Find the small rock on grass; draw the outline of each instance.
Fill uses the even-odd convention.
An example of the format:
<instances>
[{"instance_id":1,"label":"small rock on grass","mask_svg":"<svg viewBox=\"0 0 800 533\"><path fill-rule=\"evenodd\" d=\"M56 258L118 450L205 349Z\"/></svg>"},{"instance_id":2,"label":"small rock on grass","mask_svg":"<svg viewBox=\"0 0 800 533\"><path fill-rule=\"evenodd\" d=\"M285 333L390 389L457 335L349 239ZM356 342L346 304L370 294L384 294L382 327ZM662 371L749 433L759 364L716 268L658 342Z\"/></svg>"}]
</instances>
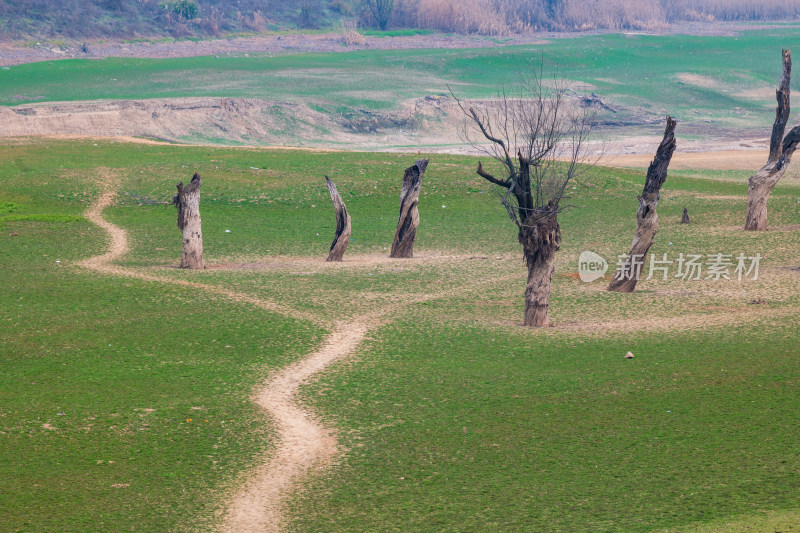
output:
<instances>
[{"instance_id":1,"label":"small rock on grass","mask_svg":"<svg viewBox=\"0 0 800 533\"><path fill-rule=\"evenodd\" d=\"M632 352L628 351L624 357L626 359L630 359L634 358L634 354L633 356Z\"/></svg>"}]
</instances>

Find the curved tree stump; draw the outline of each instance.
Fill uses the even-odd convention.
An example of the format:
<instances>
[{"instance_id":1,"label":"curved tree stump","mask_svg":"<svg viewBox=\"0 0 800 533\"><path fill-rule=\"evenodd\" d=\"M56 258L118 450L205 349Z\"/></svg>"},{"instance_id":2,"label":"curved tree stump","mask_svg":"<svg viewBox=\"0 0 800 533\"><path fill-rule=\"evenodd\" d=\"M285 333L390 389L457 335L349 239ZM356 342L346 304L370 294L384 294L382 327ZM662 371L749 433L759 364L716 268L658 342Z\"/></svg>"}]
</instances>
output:
<instances>
[{"instance_id":1,"label":"curved tree stump","mask_svg":"<svg viewBox=\"0 0 800 533\"><path fill-rule=\"evenodd\" d=\"M199 174L195 172L189 185L184 187L182 182L177 185L177 194L173 197L172 204L176 206L178 210L177 226L182 231L183 245L180 267L191 269L204 269L201 221L199 210L201 179Z\"/></svg>"},{"instance_id":2,"label":"curved tree stump","mask_svg":"<svg viewBox=\"0 0 800 533\"><path fill-rule=\"evenodd\" d=\"M660 196L660 190L667 177L667 170L676 146L674 131L676 124L675 120L667 116L664 136L655 156L648 169L642 195L638 197L639 205L637 212L637 227L630 251L621 269L616 273L608 287L609 291L628 293L633 292L638 281L641 265L651 246L657 232L658 218L656 210Z\"/></svg>"},{"instance_id":3,"label":"curved tree stump","mask_svg":"<svg viewBox=\"0 0 800 533\"><path fill-rule=\"evenodd\" d=\"M334 183L325 175L327 189L328 188L335 212L337 224L335 237L331 245L329 255L326 261L333 262L341 262L349 241L351 232L351 219L344 203Z\"/></svg>"},{"instance_id":4,"label":"curved tree stump","mask_svg":"<svg viewBox=\"0 0 800 533\"><path fill-rule=\"evenodd\" d=\"M795 126L784 138L784 133L790 114L790 97L791 55L790 50L782 50L783 72L780 84L776 92L777 106L775 119L770 140L770 151L766 165L750 178L748 185L748 196L746 220L744 229L750 231L762 231L767 230L767 200L772 189L782 177L800 140L800 126Z\"/></svg>"},{"instance_id":5,"label":"curved tree stump","mask_svg":"<svg viewBox=\"0 0 800 533\"><path fill-rule=\"evenodd\" d=\"M413 248L416 232L419 222L418 202L421 185L421 180L428 164L429 159L420 159L411 167L405 170L401 193L401 205L397 228L390 254L390 258L413 258Z\"/></svg>"}]
</instances>

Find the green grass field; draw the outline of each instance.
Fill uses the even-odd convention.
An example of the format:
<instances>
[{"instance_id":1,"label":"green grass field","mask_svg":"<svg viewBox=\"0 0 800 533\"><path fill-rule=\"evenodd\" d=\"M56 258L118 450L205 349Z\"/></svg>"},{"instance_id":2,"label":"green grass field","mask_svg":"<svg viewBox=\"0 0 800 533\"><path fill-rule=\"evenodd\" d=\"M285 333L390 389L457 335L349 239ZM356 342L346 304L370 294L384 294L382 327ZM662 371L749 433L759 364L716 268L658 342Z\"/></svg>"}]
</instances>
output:
<instances>
[{"instance_id":1,"label":"green grass field","mask_svg":"<svg viewBox=\"0 0 800 533\"><path fill-rule=\"evenodd\" d=\"M21 65L0 71L0 104L12 106L29 102L163 98L194 96L243 97L303 103L334 116L356 110L391 110L401 102L431 94L448 94L448 84L459 97L483 98L496 96L498 86L514 82L521 72L529 71L543 62L545 73L581 83L575 89L593 91L602 96L618 113L604 112L602 120L629 127L640 126L647 120L661 120L666 112L678 118L685 133L707 132L712 121L715 131L740 134L745 130L767 131L774 106L774 89L780 76L781 48L791 48L800 41L800 28L790 25L776 29L747 31L735 37L622 35L614 34L558 39L544 45L452 50L368 50L321 54L263 55L152 59L68 60Z\"/></svg>"},{"instance_id":2,"label":"green grass field","mask_svg":"<svg viewBox=\"0 0 800 533\"><path fill-rule=\"evenodd\" d=\"M317 349L332 323L430 293L441 295L424 303L400 306L359 348L355 357L336 365L303 389L303 397L337 433L344 452L337 465L310 479L290 503L291 531L771 531L796 529L800 465L797 336L800 275L798 271L800 182L788 175L770 199L770 233L742 232L747 172L685 171L670 173L659 207L660 225L653 253L759 253L764 257L758 281L642 281L633 295L611 294L575 278L578 254L588 248L610 259L628 249L643 170L594 168L572 190L574 208L561 215L563 246L558 256L550 311L558 327L531 331L520 327L525 272L513 227L491 189L474 175L475 159L432 154L420 201L421 223L414 260L384 260L395 230L399 179L417 155L157 146L100 141L6 141L0 152L0 365L0 530L11 531L207 531L218 524L227 500L261 455L275 447L275 433L249 398L252 389L271 372ZM118 263L133 271L161 276L162 283L104 275L77 266L80 260L105 252L107 234L81 216L101 192L101 168L122 182L117 201L103 216L128 231L132 249ZM203 175L202 212L207 271L175 270L181 250L174 209L160 204L197 170ZM324 263L335 225L323 173L335 180L353 218L353 238L342 265ZM318 317L315 323L287 317L170 281L190 280L259 297ZM682 207L688 207L693 224L679 225Z\"/></svg>"}]
</instances>

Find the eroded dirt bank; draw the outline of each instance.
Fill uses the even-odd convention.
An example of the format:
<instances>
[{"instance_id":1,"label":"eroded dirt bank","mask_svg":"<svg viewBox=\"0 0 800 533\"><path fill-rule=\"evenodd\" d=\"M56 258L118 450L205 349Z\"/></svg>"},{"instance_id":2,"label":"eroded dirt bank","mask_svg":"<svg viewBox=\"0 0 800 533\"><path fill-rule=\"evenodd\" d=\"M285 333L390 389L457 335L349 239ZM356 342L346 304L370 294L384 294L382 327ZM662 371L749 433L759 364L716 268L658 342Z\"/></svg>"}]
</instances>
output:
<instances>
[{"instance_id":1,"label":"eroded dirt bank","mask_svg":"<svg viewBox=\"0 0 800 533\"><path fill-rule=\"evenodd\" d=\"M141 137L181 143L231 145L340 146L368 149L398 145L440 143L442 136L452 128L450 117L452 110L440 105L438 101L423 98L404 104L396 111L378 113L358 110L345 114L322 113L303 104L281 101L234 98L198 97L192 98L87 101L29 104L11 107L0 107L0 137L43 136L114 136Z\"/></svg>"},{"instance_id":2,"label":"eroded dirt bank","mask_svg":"<svg viewBox=\"0 0 800 533\"><path fill-rule=\"evenodd\" d=\"M237 98L200 97L135 100L105 100L70 102L33 103L10 107L0 106L0 137L58 136L77 137L119 137L151 139L176 143L199 145L227 145L303 147L375 151L417 151L477 155L483 153L464 143L459 133L464 117L457 105L448 96L427 96L402 103L394 110L381 112L354 109L347 113L325 113L301 103L283 101ZM658 144L660 124L649 125L655 118L647 116L619 127L601 127L596 130L598 140L604 138L602 152L608 156L623 154L640 154L649 157ZM697 135L698 140L681 141L679 152L742 151L746 153L760 152L766 149L767 133L715 130L713 135ZM647 166L638 161L611 161L606 157L604 163L635 166ZM693 134L701 132L690 125Z\"/></svg>"}]
</instances>

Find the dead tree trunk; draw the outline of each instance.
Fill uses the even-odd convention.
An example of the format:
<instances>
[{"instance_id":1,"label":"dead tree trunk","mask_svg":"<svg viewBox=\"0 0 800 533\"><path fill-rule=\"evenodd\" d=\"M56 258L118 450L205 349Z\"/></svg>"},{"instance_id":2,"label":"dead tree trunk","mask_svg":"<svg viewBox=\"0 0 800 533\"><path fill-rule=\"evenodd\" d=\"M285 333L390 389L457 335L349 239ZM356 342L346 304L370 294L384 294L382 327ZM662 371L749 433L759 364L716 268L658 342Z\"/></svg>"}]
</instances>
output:
<instances>
[{"instance_id":1,"label":"dead tree trunk","mask_svg":"<svg viewBox=\"0 0 800 533\"><path fill-rule=\"evenodd\" d=\"M657 230L658 218L656 210L660 196L660 190L667 176L667 170L676 146L674 131L677 122L667 115L664 136L655 156L648 169L642 195L638 197L639 205L637 212L637 227L630 251L623 265L613 278L608 288L609 291L628 293L633 292L638 281L641 265L654 240Z\"/></svg>"},{"instance_id":2,"label":"dead tree trunk","mask_svg":"<svg viewBox=\"0 0 800 533\"><path fill-rule=\"evenodd\" d=\"M549 299L554 269L555 254L560 248L561 233L557 218L559 208L554 199L543 205L537 205L531 186L531 166L536 164L518 154L519 169L512 179L498 179L485 171L480 163L476 172L480 176L490 182L507 189L516 198L516 209L513 209L510 203L503 201L518 226L518 240L522 246L525 262L528 269L528 275L525 293L525 304L524 325L530 327L545 327L550 325L549 316ZM537 187L537 194L541 194Z\"/></svg>"},{"instance_id":3,"label":"dead tree trunk","mask_svg":"<svg viewBox=\"0 0 800 533\"><path fill-rule=\"evenodd\" d=\"M326 261L331 262L341 262L349 242L351 231L351 219L344 203L333 182L325 175L326 185L329 191L335 212L337 224L335 237L331 245L329 255Z\"/></svg>"},{"instance_id":4,"label":"dead tree trunk","mask_svg":"<svg viewBox=\"0 0 800 533\"><path fill-rule=\"evenodd\" d=\"M549 207L531 214L526 221L520 226L518 238L523 247L525 260L528 270L528 275L525 293L525 304L524 325L530 327L544 327L549 326L549 299L554 269L555 254L560 249L560 227L557 221L557 213Z\"/></svg>"},{"instance_id":5,"label":"dead tree trunk","mask_svg":"<svg viewBox=\"0 0 800 533\"><path fill-rule=\"evenodd\" d=\"M401 205L397 228L390 254L390 258L413 258L413 248L416 232L419 222L418 202L421 185L421 180L428 164L428 159L419 159L413 166L406 169L404 174L401 195Z\"/></svg>"},{"instance_id":6,"label":"dead tree trunk","mask_svg":"<svg viewBox=\"0 0 800 533\"><path fill-rule=\"evenodd\" d=\"M762 231L767 230L767 200L772 189L782 177L800 140L800 126L795 126L784 138L784 133L790 114L790 97L791 55L789 50L783 50L783 72L780 84L776 92L777 106L775 119L770 140L770 151L766 165L750 178L748 186L748 196L746 220L744 229L750 231Z\"/></svg>"},{"instance_id":7,"label":"dead tree trunk","mask_svg":"<svg viewBox=\"0 0 800 533\"><path fill-rule=\"evenodd\" d=\"M681 224L690 224L690 217L689 217L687 208L684 208L683 211L682 219L681 220Z\"/></svg>"},{"instance_id":8,"label":"dead tree trunk","mask_svg":"<svg viewBox=\"0 0 800 533\"><path fill-rule=\"evenodd\" d=\"M177 225L182 232L182 240L183 246L180 267L191 269L204 269L201 221L199 210L201 179L199 174L195 173L189 185L184 187L182 182L177 185L177 194L173 197L172 202L178 209Z\"/></svg>"}]
</instances>

